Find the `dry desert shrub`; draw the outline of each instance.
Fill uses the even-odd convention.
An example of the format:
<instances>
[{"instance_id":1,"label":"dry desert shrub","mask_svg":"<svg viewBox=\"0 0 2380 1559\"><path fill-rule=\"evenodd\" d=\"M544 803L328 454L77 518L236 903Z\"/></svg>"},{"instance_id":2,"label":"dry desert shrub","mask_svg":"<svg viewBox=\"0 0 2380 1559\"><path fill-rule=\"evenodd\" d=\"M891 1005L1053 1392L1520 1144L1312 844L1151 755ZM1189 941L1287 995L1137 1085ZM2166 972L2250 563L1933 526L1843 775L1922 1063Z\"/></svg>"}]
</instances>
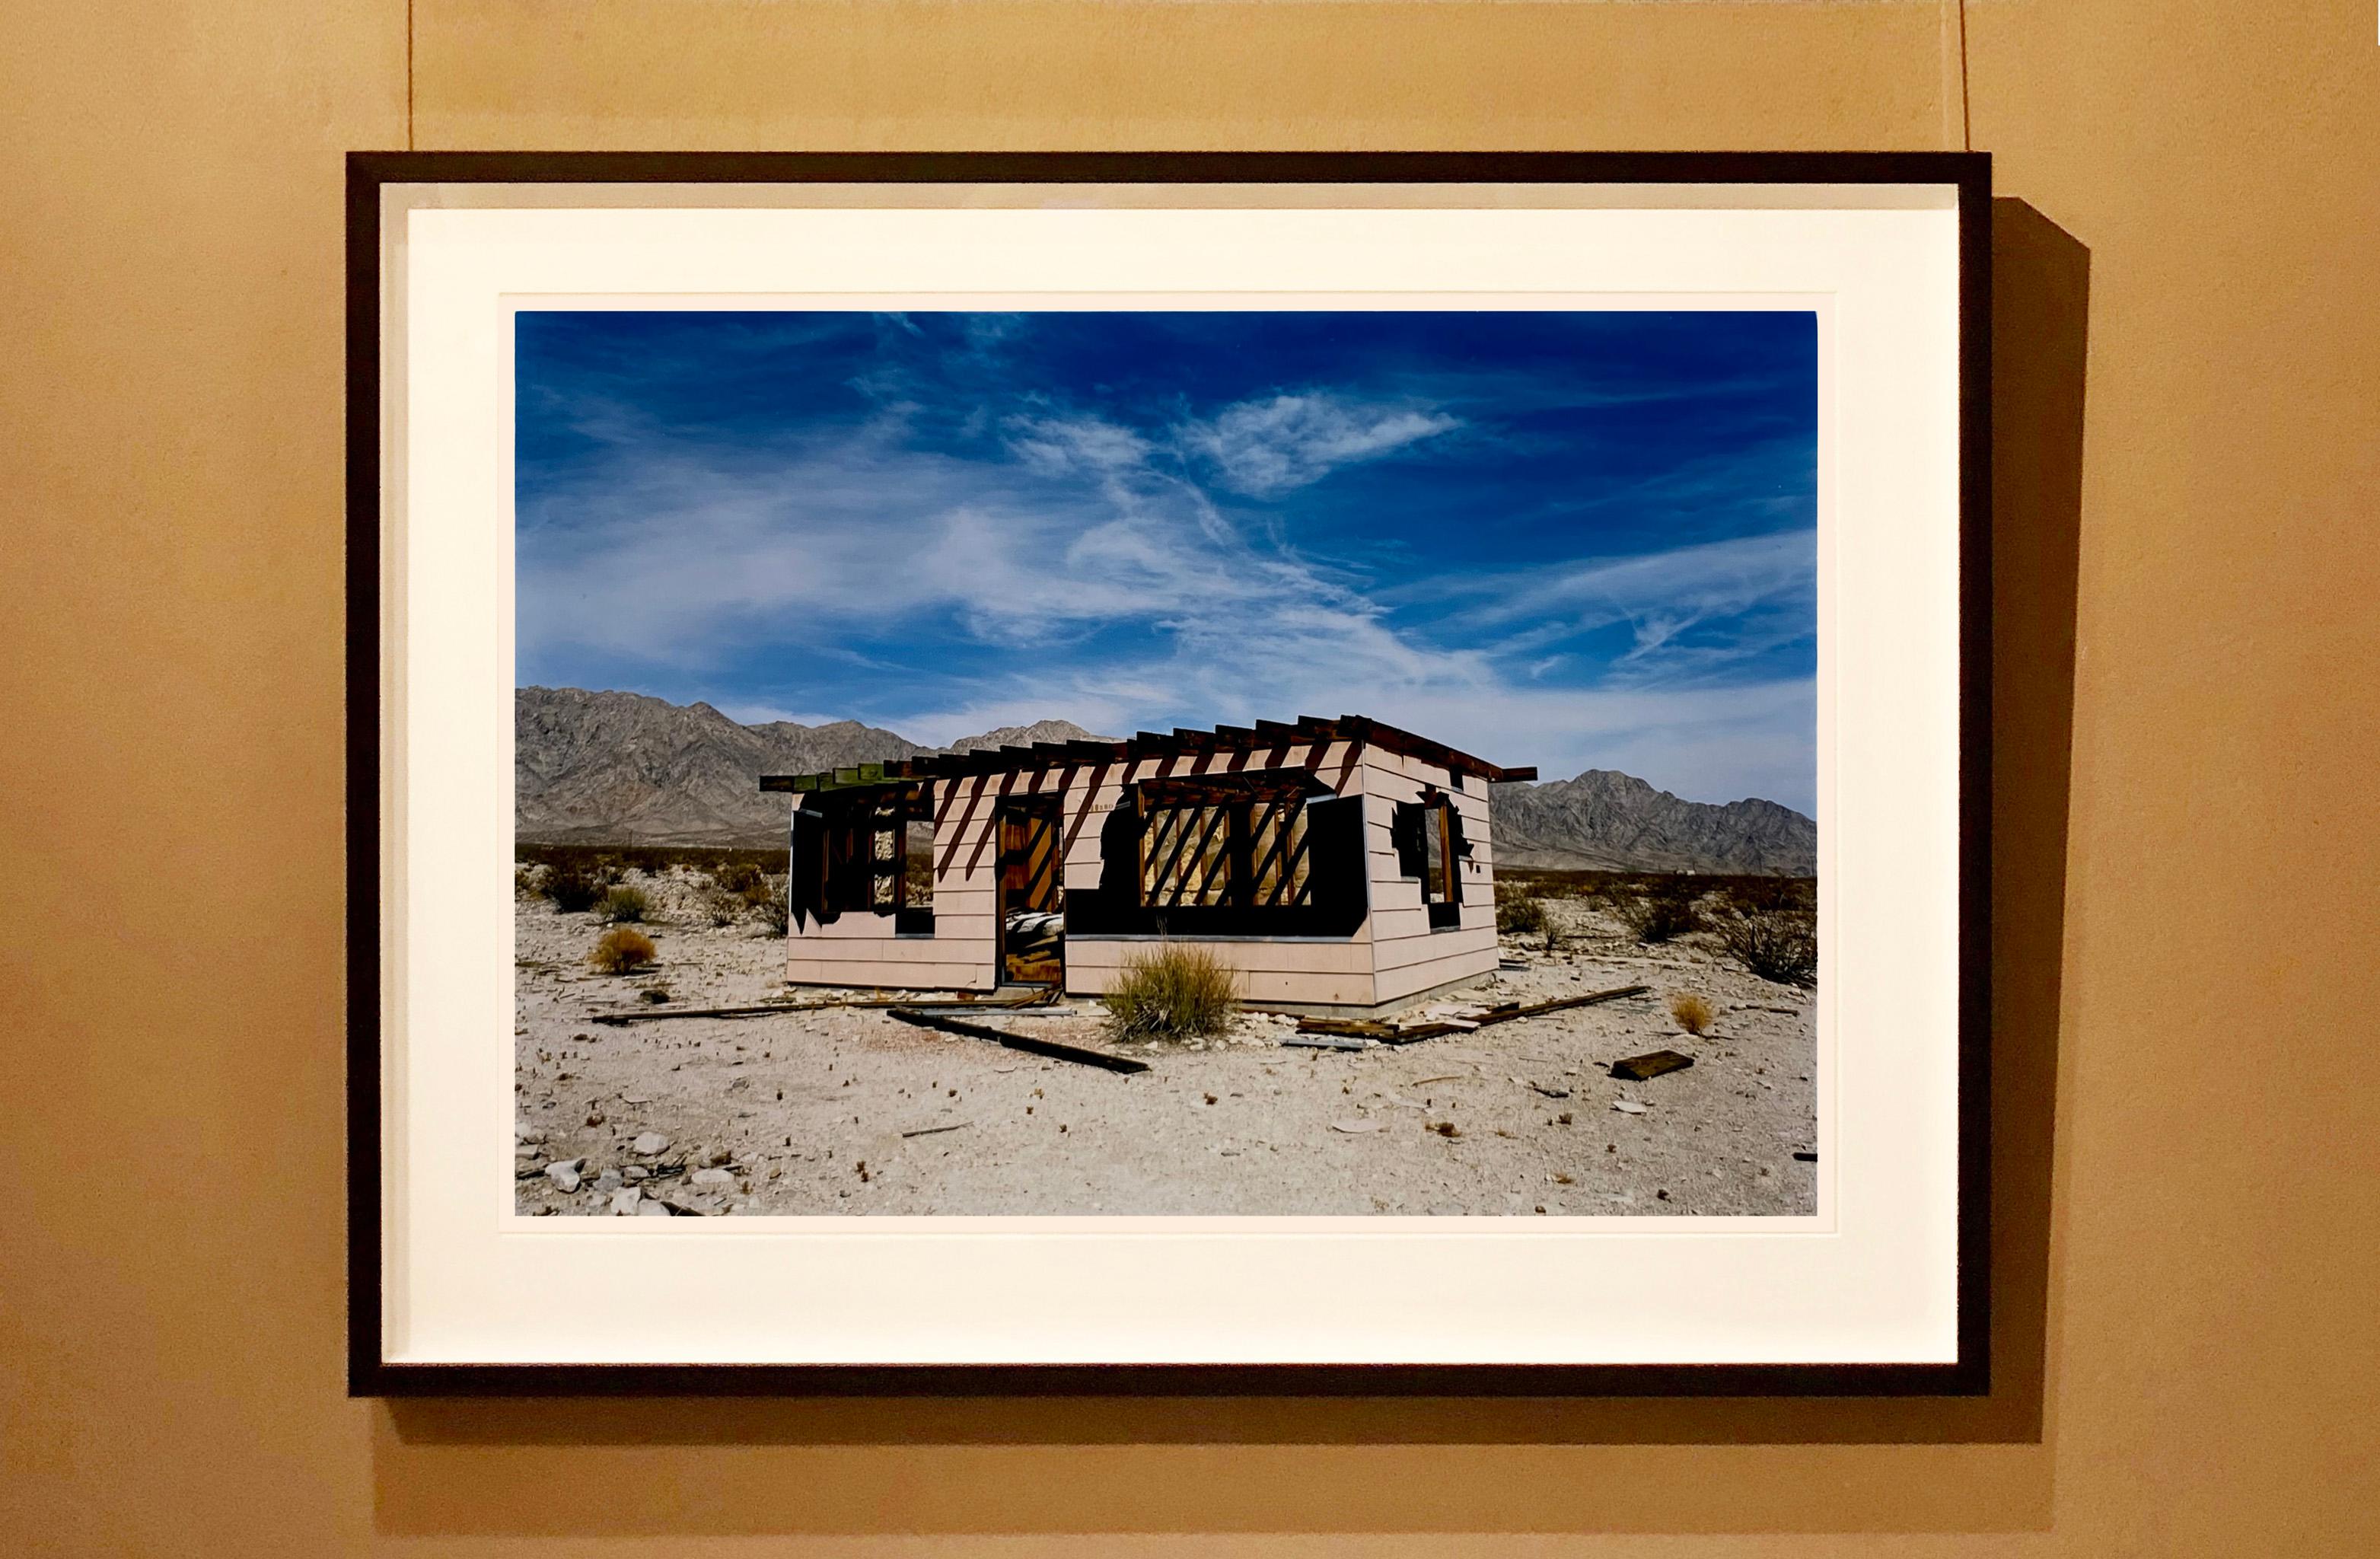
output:
<instances>
[{"instance_id":1,"label":"dry desert shrub","mask_svg":"<svg viewBox=\"0 0 2380 1559\"><path fill-rule=\"evenodd\" d=\"M646 894L634 886L620 885L613 887L606 893L601 904L601 918L610 923L638 922L644 920L650 908L650 902Z\"/></svg>"},{"instance_id":2,"label":"dry desert shrub","mask_svg":"<svg viewBox=\"0 0 2380 1559\"><path fill-rule=\"evenodd\" d=\"M630 973L651 963L657 956L657 949L651 939L639 932L625 926L616 926L601 934L589 956L589 965L600 972L615 975Z\"/></svg>"},{"instance_id":3,"label":"dry desert shrub","mask_svg":"<svg viewBox=\"0 0 2380 1559\"><path fill-rule=\"evenodd\" d=\"M1672 1018L1683 1031L1690 1035L1699 1036L1705 1033L1715 1020L1715 1013L1709 1003L1700 995L1690 993L1678 993L1671 996L1668 1005Z\"/></svg>"},{"instance_id":4,"label":"dry desert shrub","mask_svg":"<svg viewBox=\"0 0 2380 1559\"><path fill-rule=\"evenodd\" d=\"M764 876L758 886L744 894L744 903L763 930L772 936L783 936L789 918L785 905L785 879L782 876L771 877Z\"/></svg>"},{"instance_id":5,"label":"dry desert shrub","mask_svg":"<svg viewBox=\"0 0 2380 1559\"><path fill-rule=\"evenodd\" d=\"M546 868L540 884L540 890L554 905L557 910L568 913L584 912L593 907L601 897L607 884L600 873L584 861L569 860L553 863Z\"/></svg>"},{"instance_id":6,"label":"dry desert shrub","mask_svg":"<svg viewBox=\"0 0 2380 1559\"><path fill-rule=\"evenodd\" d=\"M1698 895L1694 884L1682 878L1656 879L1637 888L1617 905L1617 913L1642 944L1663 944L1701 928L1702 922L1695 905Z\"/></svg>"},{"instance_id":7,"label":"dry desert shrub","mask_svg":"<svg viewBox=\"0 0 2380 1559\"><path fill-rule=\"evenodd\" d=\"M1232 970L1204 948L1166 943L1152 951L1129 959L1105 999L1118 1037L1136 1040L1182 1039L1220 1032L1237 1006L1236 980Z\"/></svg>"},{"instance_id":8,"label":"dry desert shrub","mask_svg":"<svg viewBox=\"0 0 2380 1559\"><path fill-rule=\"evenodd\" d=\"M1748 910L1730 905L1718 918L1716 927L1722 947L1752 974L1774 982L1803 987L1815 985L1818 961L1815 912L1796 907Z\"/></svg>"},{"instance_id":9,"label":"dry desert shrub","mask_svg":"<svg viewBox=\"0 0 2380 1559\"><path fill-rule=\"evenodd\" d=\"M759 867L747 861L729 860L717 865L710 872L712 881L718 889L725 894L741 898L762 882L764 874Z\"/></svg>"},{"instance_id":10,"label":"dry desert shrub","mask_svg":"<svg viewBox=\"0 0 2380 1559\"><path fill-rule=\"evenodd\" d=\"M1541 933L1547 931L1547 915L1543 904L1532 890L1534 885L1516 883L1499 883L1496 887L1497 929L1500 934L1524 934Z\"/></svg>"}]
</instances>

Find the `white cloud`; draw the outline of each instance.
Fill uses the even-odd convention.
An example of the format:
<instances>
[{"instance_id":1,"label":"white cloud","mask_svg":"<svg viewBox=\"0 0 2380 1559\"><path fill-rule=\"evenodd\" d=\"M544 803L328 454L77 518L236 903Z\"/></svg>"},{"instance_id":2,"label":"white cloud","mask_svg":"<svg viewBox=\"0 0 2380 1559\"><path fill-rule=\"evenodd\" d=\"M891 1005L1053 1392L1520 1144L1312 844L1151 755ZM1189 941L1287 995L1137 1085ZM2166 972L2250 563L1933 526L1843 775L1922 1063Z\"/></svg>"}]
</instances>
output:
<instances>
[{"instance_id":1,"label":"white cloud","mask_svg":"<svg viewBox=\"0 0 2380 1559\"><path fill-rule=\"evenodd\" d=\"M759 457L647 444L523 518L519 626L525 664L575 646L698 676L760 645L785 652L784 676L811 712L728 702L735 718L860 719L934 746L995 726L1057 717L1106 732L1343 713L1372 715L1503 763L1536 763L1550 779L1595 767L1621 768L1696 800L1758 795L1809 810L1815 702L1808 681L1686 688L1753 638L1808 632L1812 536L1803 531L1559 566L1482 582L1437 645L1393 626L1390 605L1263 536L1237 530L1139 433L1088 416L1004 420L1011 463L966 459L905 446L880 426ZM869 707L832 699L838 666L865 659L848 641L930 622L994 650L926 669L936 708L912 698ZM1245 471L1305 472L1432 434L1415 423L1299 414L1278 420L1315 435L1294 451L1249 437L1234 448ZM1545 681L1561 658L1537 625L1550 615L1565 635L1590 624L1633 623L1638 648L1599 688ZM1066 649L1078 637L1117 627L1145 631L1144 647L1080 660ZM1752 625L1699 644L1690 629L1731 614Z\"/></svg>"},{"instance_id":2,"label":"white cloud","mask_svg":"<svg viewBox=\"0 0 2380 1559\"><path fill-rule=\"evenodd\" d=\"M1671 677L1754 657L1810 634L1815 606L1815 532L1798 530L1700 543L1627 557L1592 560L1519 574L1474 577L1441 587L1475 598L1458 619L1494 639L1500 653L1522 655L1610 625L1627 624L1634 640L1614 672ZM1718 620L1727 623L1726 636L1717 642L1694 640L1692 631Z\"/></svg>"},{"instance_id":3,"label":"white cloud","mask_svg":"<svg viewBox=\"0 0 2380 1559\"><path fill-rule=\"evenodd\" d=\"M1184 422L1175 432L1181 445L1211 463L1224 486L1252 496L1271 496L1316 482L1338 468L1381 456L1461 426L1457 419L1436 411L1409 407L1368 405L1323 393L1306 393L1236 403L1209 420Z\"/></svg>"},{"instance_id":4,"label":"white cloud","mask_svg":"<svg viewBox=\"0 0 2380 1559\"><path fill-rule=\"evenodd\" d=\"M1047 476L1062 476L1079 471L1108 477L1139 471L1146 465L1150 447L1147 440L1130 430L1095 417L1012 418L1006 425L1010 447L1029 469Z\"/></svg>"}]
</instances>

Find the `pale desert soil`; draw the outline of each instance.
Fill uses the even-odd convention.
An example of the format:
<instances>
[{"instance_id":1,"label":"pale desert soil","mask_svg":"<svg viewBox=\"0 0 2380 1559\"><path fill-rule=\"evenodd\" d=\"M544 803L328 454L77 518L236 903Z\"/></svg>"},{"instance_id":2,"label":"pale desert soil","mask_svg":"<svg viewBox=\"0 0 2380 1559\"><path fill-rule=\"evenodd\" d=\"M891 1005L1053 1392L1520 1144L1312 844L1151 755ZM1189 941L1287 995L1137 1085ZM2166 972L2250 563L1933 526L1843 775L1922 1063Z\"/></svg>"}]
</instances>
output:
<instances>
[{"instance_id":1,"label":"pale desert soil","mask_svg":"<svg viewBox=\"0 0 2380 1559\"><path fill-rule=\"evenodd\" d=\"M665 984L676 1007L834 995L782 985L783 944L750 928L704 925L688 879L646 880L660 962L628 978L594 975L584 963L601 926L525 897L516 908L516 1203L523 1212L695 1212L708 1214L910 1213L1809 1213L1815 1207L1814 1103L1814 1024L1808 993L1752 978L1693 938L1660 948L1638 948L1609 918L1573 900L1548 902L1567 945L1549 960L1538 937L1506 938L1505 954L1528 965L1428 1004L1527 1000L1644 982L1653 994L1395 1047L1352 1053L1283 1047L1291 1021L1247 1015L1227 1039L1197 1046L1114 1046L1099 1004L1068 997L1069 1017L994 1018L996 1025L1137 1056L1152 1069L1128 1077L904 1025L880 1012L850 1010L598 1026L591 1015L638 1006L640 989ZM1694 1056L1694 1067L1639 1083L1610 1078L1611 1061L1667 1046ZM1701 993L1718 1013L1711 1033L1690 1039L1669 1017L1668 995ZM578 1188L566 1192L544 1166L584 1160ZM636 1151L646 1133L669 1139L658 1151Z\"/></svg>"}]
</instances>

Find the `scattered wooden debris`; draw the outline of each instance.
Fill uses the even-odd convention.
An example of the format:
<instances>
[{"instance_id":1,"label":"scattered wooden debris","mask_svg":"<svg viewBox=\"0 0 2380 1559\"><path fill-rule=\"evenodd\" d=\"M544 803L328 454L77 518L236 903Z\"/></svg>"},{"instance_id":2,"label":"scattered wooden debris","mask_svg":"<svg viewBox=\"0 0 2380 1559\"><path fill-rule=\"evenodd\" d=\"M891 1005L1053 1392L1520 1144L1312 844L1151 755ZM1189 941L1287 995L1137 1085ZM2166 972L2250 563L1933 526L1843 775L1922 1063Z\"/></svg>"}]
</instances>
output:
<instances>
[{"instance_id":1,"label":"scattered wooden debris","mask_svg":"<svg viewBox=\"0 0 2380 1559\"><path fill-rule=\"evenodd\" d=\"M1547 1098L1559 1100L1571 1098L1571 1093L1569 1090L1550 1087L1531 1080L1527 1085L1536 1092Z\"/></svg>"},{"instance_id":2,"label":"scattered wooden debris","mask_svg":"<svg viewBox=\"0 0 2380 1559\"><path fill-rule=\"evenodd\" d=\"M1330 1128L1341 1133L1354 1134L1377 1132L1384 1129L1384 1123L1379 1120L1357 1117L1330 1122Z\"/></svg>"},{"instance_id":3,"label":"scattered wooden debris","mask_svg":"<svg viewBox=\"0 0 2380 1559\"><path fill-rule=\"evenodd\" d=\"M1635 1101L1624 1099L1614 1100L1611 1107L1614 1111L1630 1114L1641 1114L1648 1112L1650 1106Z\"/></svg>"},{"instance_id":4,"label":"scattered wooden debris","mask_svg":"<svg viewBox=\"0 0 2380 1559\"><path fill-rule=\"evenodd\" d=\"M1370 1048L1375 1041L1367 1038L1343 1036L1326 1034L1307 1034L1300 1033L1284 1037L1281 1041L1284 1046L1344 1051L1359 1051Z\"/></svg>"},{"instance_id":5,"label":"scattered wooden debris","mask_svg":"<svg viewBox=\"0 0 2380 1559\"><path fill-rule=\"evenodd\" d=\"M900 1134L904 1139L917 1138L944 1133L967 1127L973 1124L967 1120L953 1123L904 1131Z\"/></svg>"},{"instance_id":6,"label":"scattered wooden debris","mask_svg":"<svg viewBox=\"0 0 2380 1559\"><path fill-rule=\"evenodd\" d=\"M887 1009L887 1015L899 1021L972 1038L987 1040L1005 1047L1054 1059L1075 1062L1128 1075L1149 1070L1145 1063L1126 1057L996 1029L909 1007L894 1006Z\"/></svg>"},{"instance_id":7,"label":"scattered wooden debris","mask_svg":"<svg viewBox=\"0 0 2380 1559\"><path fill-rule=\"evenodd\" d=\"M808 1002L780 1001L739 1005L663 1011L624 1010L592 1015L595 1023L617 1027L638 1022L696 1018L739 1018L843 1009L879 1009L907 1008L935 1011L945 1009L994 1012L1051 1006L1057 1000L1058 989L1053 985L1035 988L1017 996L964 1001L921 1001L916 996L848 997Z\"/></svg>"},{"instance_id":8,"label":"scattered wooden debris","mask_svg":"<svg viewBox=\"0 0 2380 1559\"><path fill-rule=\"evenodd\" d=\"M1383 1021L1305 1017L1299 1024L1300 1034L1358 1038L1392 1045L1412 1043L1451 1033L1467 1032L1479 1028L1648 993L1650 986L1639 984L1531 1004L1511 1003L1467 1012L1464 1016L1405 1025Z\"/></svg>"},{"instance_id":9,"label":"scattered wooden debris","mask_svg":"<svg viewBox=\"0 0 2380 1559\"><path fill-rule=\"evenodd\" d=\"M1611 1064L1609 1071L1612 1077L1628 1080L1641 1081L1689 1067L1694 1064L1693 1058L1673 1050L1663 1049L1643 1054L1621 1059Z\"/></svg>"}]
</instances>

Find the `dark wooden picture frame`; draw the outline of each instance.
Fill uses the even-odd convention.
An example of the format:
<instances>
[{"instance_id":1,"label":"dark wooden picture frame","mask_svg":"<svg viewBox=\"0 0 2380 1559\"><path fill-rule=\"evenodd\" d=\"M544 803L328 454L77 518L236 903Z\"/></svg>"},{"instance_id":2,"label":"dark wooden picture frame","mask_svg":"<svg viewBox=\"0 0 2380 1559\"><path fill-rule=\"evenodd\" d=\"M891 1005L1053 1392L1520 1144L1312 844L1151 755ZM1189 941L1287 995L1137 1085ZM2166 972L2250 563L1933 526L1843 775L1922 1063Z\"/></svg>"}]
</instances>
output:
<instances>
[{"instance_id":1,"label":"dark wooden picture frame","mask_svg":"<svg viewBox=\"0 0 2380 1559\"><path fill-rule=\"evenodd\" d=\"M1990 164L1986 153L350 153L346 183L346 551L348 1391L355 1395L1981 1395L1989 1390ZM1415 1364L1118 1365L420 1364L383 1357L382 840L382 194L393 183L1925 184L1957 187L1959 225L1960 779L1958 1359L1926 1364L1414 1365Z\"/></svg>"}]
</instances>

